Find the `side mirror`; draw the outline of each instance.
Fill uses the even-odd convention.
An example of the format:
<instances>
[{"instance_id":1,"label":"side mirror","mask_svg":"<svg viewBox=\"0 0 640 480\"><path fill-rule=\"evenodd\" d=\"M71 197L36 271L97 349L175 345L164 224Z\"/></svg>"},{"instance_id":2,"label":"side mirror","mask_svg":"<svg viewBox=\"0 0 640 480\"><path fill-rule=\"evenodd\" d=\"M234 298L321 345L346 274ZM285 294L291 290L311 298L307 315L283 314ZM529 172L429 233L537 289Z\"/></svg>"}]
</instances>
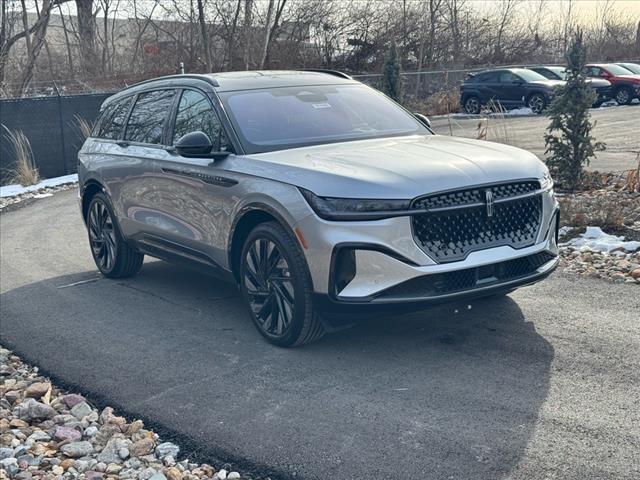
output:
<instances>
[{"instance_id":1,"label":"side mirror","mask_svg":"<svg viewBox=\"0 0 640 480\"><path fill-rule=\"evenodd\" d=\"M431 128L431 123L429 119L424 115L420 113L414 112L414 117L424 125L428 128Z\"/></svg>"},{"instance_id":2,"label":"side mirror","mask_svg":"<svg viewBox=\"0 0 640 480\"><path fill-rule=\"evenodd\" d=\"M201 131L196 131L194 132L190 132L179 138L175 144L175 149L178 154L185 157L210 157L213 145L209 137Z\"/></svg>"}]
</instances>

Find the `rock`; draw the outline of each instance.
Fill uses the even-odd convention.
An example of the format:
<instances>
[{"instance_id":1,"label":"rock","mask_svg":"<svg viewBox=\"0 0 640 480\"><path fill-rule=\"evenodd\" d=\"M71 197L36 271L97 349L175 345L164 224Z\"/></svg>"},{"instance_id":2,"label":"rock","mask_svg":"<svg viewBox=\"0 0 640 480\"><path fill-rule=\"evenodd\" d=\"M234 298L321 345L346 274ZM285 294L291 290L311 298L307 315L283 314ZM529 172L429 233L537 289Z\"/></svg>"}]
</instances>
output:
<instances>
[{"instance_id":1,"label":"rock","mask_svg":"<svg viewBox=\"0 0 640 480\"><path fill-rule=\"evenodd\" d=\"M91 443L87 441L81 441L79 442L73 442L62 446L60 449L63 453L69 457L76 458L83 457L89 455L93 453L94 449Z\"/></svg>"},{"instance_id":2,"label":"rock","mask_svg":"<svg viewBox=\"0 0 640 480\"><path fill-rule=\"evenodd\" d=\"M103 462L107 464L118 464L122 463L122 459L119 454L120 450L125 449L125 451L130 444L130 440L122 438L122 434L118 434L118 436L113 436L108 442L103 449L101 453L97 457L98 462Z\"/></svg>"},{"instance_id":3,"label":"rock","mask_svg":"<svg viewBox=\"0 0 640 480\"><path fill-rule=\"evenodd\" d=\"M43 396L48 392L52 385L48 382L38 382L30 385L25 391L25 396L33 398L39 398Z\"/></svg>"},{"instance_id":4,"label":"rock","mask_svg":"<svg viewBox=\"0 0 640 480\"><path fill-rule=\"evenodd\" d=\"M21 396L20 392L16 390L12 390L14 391L9 391L5 393L5 398L11 405L17 401Z\"/></svg>"},{"instance_id":5,"label":"rock","mask_svg":"<svg viewBox=\"0 0 640 480\"><path fill-rule=\"evenodd\" d=\"M636 268L630 272L631 277L636 280L640 279L640 268Z\"/></svg>"},{"instance_id":6,"label":"rock","mask_svg":"<svg viewBox=\"0 0 640 480\"><path fill-rule=\"evenodd\" d=\"M167 479L163 473L157 472L148 479L151 480L167 480Z\"/></svg>"},{"instance_id":7,"label":"rock","mask_svg":"<svg viewBox=\"0 0 640 480\"><path fill-rule=\"evenodd\" d=\"M156 446L155 453L157 458L162 459L170 455L174 458L178 455L180 448L176 445L170 442L165 442Z\"/></svg>"},{"instance_id":8,"label":"rock","mask_svg":"<svg viewBox=\"0 0 640 480\"><path fill-rule=\"evenodd\" d=\"M227 472L225 469L221 469L213 476L213 480L226 480L227 476Z\"/></svg>"},{"instance_id":9,"label":"rock","mask_svg":"<svg viewBox=\"0 0 640 480\"><path fill-rule=\"evenodd\" d=\"M76 394L68 394L61 397L60 397L62 402L69 408L73 408L76 405L80 403L85 401L84 397L80 395Z\"/></svg>"},{"instance_id":10,"label":"rock","mask_svg":"<svg viewBox=\"0 0 640 480\"><path fill-rule=\"evenodd\" d=\"M29 436L27 440L29 440L33 442L47 442L51 440L51 439L50 435L45 432L41 430L37 430Z\"/></svg>"},{"instance_id":11,"label":"rock","mask_svg":"<svg viewBox=\"0 0 640 480\"><path fill-rule=\"evenodd\" d=\"M229 473L227 477L227 480L239 480L241 477L239 473L234 471L233 471Z\"/></svg>"},{"instance_id":12,"label":"rock","mask_svg":"<svg viewBox=\"0 0 640 480\"><path fill-rule=\"evenodd\" d=\"M81 420L85 417L91 414L93 410L84 400L71 408L70 412L76 419Z\"/></svg>"},{"instance_id":13,"label":"rock","mask_svg":"<svg viewBox=\"0 0 640 480\"><path fill-rule=\"evenodd\" d=\"M149 438L144 438L130 445L128 448L130 455L135 457L139 457L150 454L153 450L154 444L153 440Z\"/></svg>"},{"instance_id":14,"label":"rock","mask_svg":"<svg viewBox=\"0 0 640 480\"><path fill-rule=\"evenodd\" d=\"M127 435L131 436L132 435L142 429L144 425L142 421L141 420L137 420L128 425L128 426L126 430Z\"/></svg>"},{"instance_id":15,"label":"rock","mask_svg":"<svg viewBox=\"0 0 640 480\"><path fill-rule=\"evenodd\" d=\"M57 426L53 434L54 439L59 442L63 441L67 441L74 442L79 440L82 438L82 434L77 430L73 428L64 426Z\"/></svg>"},{"instance_id":16,"label":"rock","mask_svg":"<svg viewBox=\"0 0 640 480\"><path fill-rule=\"evenodd\" d=\"M157 472L156 470L150 467L145 468L145 469L138 473L138 478L141 480L148 480L154 476Z\"/></svg>"},{"instance_id":17,"label":"rock","mask_svg":"<svg viewBox=\"0 0 640 480\"><path fill-rule=\"evenodd\" d=\"M104 475L100 472L90 470L90 471L85 472L85 480L102 480Z\"/></svg>"},{"instance_id":18,"label":"rock","mask_svg":"<svg viewBox=\"0 0 640 480\"><path fill-rule=\"evenodd\" d=\"M54 466L51 470L54 475L61 475L64 473L64 469L60 466Z\"/></svg>"},{"instance_id":19,"label":"rock","mask_svg":"<svg viewBox=\"0 0 640 480\"><path fill-rule=\"evenodd\" d=\"M73 466L78 472L78 473L82 473L86 472L89 468L89 462L85 460L81 460L79 459L74 461Z\"/></svg>"},{"instance_id":20,"label":"rock","mask_svg":"<svg viewBox=\"0 0 640 480\"><path fill-rule=\"evenodd\" d=\"M118 456L123 460L127 459L128 458L130 454L128 448L124 447L118 450Z\"/></svg>"},{"instance_id":21,"label":"rock","mask_svg":"<svg viewBox=\"0 0 640 480\"><path fill-rule=\"evenodd\" d=\"M13 415L22 420L28 421L49 419L54 417L57 413L53 408L48 405L39 402L32 398L30 398L13 408Z\"/></svg>"},{"instance_id":22,"label":"rock","mask_svg":"<svg viewBox=\"0 0 640 480\"><path fill-rule=\"evenodd\" d=\"M0 376L9 376L13 375L16 371L14 368L9 365L4 364L0 364Z\"/></svg>"},{"instance_id":23,"label":"rock","mask_svg":"<svg viewBox=\"0 0 640 480\"><path fill-rule=\"evenodd\" d=\"M167 479L170 480L182 480L182 474L178 468L174 467L170 467L166 469L165 469L164 473Z\"/></svg>"},{"instance_id":24,"label":"rock","mask_svg":"<svg viewBox=\"0 0 640 480\"><path fill-rule=\"evenodd\" d=\"M5 460L3 459L7 458L13 457L13 449L11 448L3 447L1 448L0 449L0 460Z\"/></svg>"},{"instance_id":25,"label":"rock","mask_svg":"<svg viewBox=\"0 0 640 480\"><path fill-rule=\"evenodd\" d=\"M87 428L86 428L84 432L85 436L90 437L92 437L98 433L99 429L95 426L91 426Z\"/></svg>"},{"instance_id":26,"label":"rock","mask_svg":"<svg viewBox=\"0 0 640 480\"><path fill-rule=\"evenodd\" d=\"M111 463L112 464L108 464L106 469L105 472L107 475L112 474L116 474L122 470L122 466L117 464Z\"/></svg>"}]
</instances>

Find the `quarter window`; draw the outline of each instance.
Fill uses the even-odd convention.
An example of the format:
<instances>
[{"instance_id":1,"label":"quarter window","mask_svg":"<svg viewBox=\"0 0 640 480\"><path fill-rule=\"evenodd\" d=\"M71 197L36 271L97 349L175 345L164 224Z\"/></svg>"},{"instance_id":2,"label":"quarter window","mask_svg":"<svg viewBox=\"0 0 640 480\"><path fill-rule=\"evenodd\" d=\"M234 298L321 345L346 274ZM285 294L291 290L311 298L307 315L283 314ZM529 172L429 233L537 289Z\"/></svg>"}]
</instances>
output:
<instances>
[{"instance_id":1,"label":"quarter window","mask_svg":"<svg viewBox=\"0 0 640 480\"><path fill-rule=\"evenodd\" d=\"M116 140L119 139L123 129L127 114L129 110L132 99L132 97L128 97L112 103L106 107L98 123L98 128L96 136L100 138Z\"/></svg>"},{"instance_id":2,"label":"quarter window","mask_svg":"<svg viewBox=\"0 0 640 480\"><path fill-rule=\"evenodd\" d=\"M162 144L164 127L168 113L171 109L174 96L174 90L160 90L156 91L148 92L139 95L129 118L126 130L125 139L134 142L153 144Z\"/></svg>"},{"instance_id":3,"label":"quarter window","mask_svg":"<svg viewBox=\"0 0 640 480\"><path fill-rule=\"evenodd\" d=\"M213 110L209 99L202 94L192 90L185 90L182 94L177 112L173 136L173 143L186 134L197 131L201 131L209 137L213 144L215 150L223 151L228 150L229 145L219 120L216 114ZM218 141L220 141L220 145L218 147Z\"/></svg>"}]
</instances>

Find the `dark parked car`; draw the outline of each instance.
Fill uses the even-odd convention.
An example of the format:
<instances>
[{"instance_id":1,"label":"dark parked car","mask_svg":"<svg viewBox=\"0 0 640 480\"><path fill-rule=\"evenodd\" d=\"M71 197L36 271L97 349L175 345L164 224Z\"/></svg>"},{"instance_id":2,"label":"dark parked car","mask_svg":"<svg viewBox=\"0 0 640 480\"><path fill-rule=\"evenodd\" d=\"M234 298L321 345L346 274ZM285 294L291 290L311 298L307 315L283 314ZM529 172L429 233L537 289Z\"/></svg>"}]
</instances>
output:
<instances>
[{"instance_id":1,"label":"dark parked car","mask_svg":"<svg viewBox=\"0 0 640 480\"><path fill-rule=\"evenodd\" d=\"M616 64L590 64L585 67L586 74L590 77L607 79L612 85L613 97L619 105L627 105L635 98L640 98L640 74L635 74L626 68Z\"/></svg>"},{"instance_id":2,"label":"dark parked car","mask_svg":"<svg viewBox=\"0 0 640 480\"><path fill-rule=\"evenodd\" d=\"M476 114L480 112L483 105L498 104L502 107L508 109L528 106L535 114L541 114L550 102L557 88L566 83L560 80L550 80L536 72L523 68L509 68L503 69L489 70L470 75L461 86L461 105L468 114Z\"/></svg>"},{"instance_id":3,"label":"dark parked car","mask_svg":"<svg viewBox=\"0 0 640 480\"><path fill-rule=\"evenodd\" d=\"M607 80L599 78L593 78L589 77L587 81L590 87L594 89L597 95L596 99L593 104L594 107L598 107L603 103L611 99L612 99L612 90L611 83ZM551 80L566 80L566 68L561 66L532 66L534 67L526 67L538 73Z\"/></svg>"},{"instance_id":4,"label":"dark parked car","mask_svg":"<svg viewBox=\"0 0 640 480\"><path fill-rule=\"evenodd\" d=\"M640 74L640 64L634 63L616 63L616 65L623 67L635 74Z\"/></svg>"}]
</instances>

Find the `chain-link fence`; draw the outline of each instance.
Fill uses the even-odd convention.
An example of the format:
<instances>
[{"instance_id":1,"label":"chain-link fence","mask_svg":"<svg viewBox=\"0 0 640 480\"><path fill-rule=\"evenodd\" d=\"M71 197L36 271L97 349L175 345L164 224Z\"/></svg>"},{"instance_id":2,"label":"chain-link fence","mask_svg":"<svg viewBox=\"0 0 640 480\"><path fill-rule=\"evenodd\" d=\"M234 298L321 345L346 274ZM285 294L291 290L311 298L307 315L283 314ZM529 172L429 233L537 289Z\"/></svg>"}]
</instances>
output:
<instances>
[{"instance_id":1,"label":"chain-link fence","mask_svg":"<svg viewBox=\"0 0 640 480\"><path fill-rule=\"evenodd\" d=\"M101 104L109 94L105 93L80 95L57 95L44 97L0 99L0 123L12 131L22 131L29 141L35 162L41 177L46 178L64 175L77 172L77 154L84 140L81 123L86 122L90 125L94 122ZM11 170L15 167L17 160L15 152L3 128L0 137L0 181L5 184Z\"/></svg>"}]
</instances>

